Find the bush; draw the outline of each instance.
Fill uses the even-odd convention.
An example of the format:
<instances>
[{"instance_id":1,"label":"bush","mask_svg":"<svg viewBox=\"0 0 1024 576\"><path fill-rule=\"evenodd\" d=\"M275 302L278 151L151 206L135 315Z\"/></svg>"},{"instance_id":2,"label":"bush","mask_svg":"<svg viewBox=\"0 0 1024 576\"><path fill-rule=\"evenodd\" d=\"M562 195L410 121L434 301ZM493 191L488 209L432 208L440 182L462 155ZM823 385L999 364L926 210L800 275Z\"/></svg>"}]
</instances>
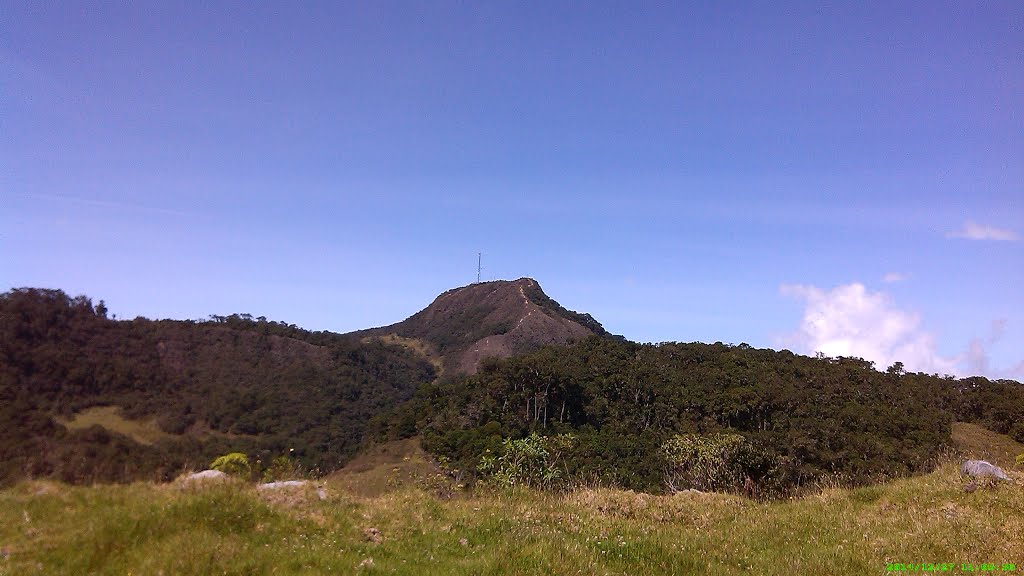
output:
<instances>
[{"instance_id":1,"label":"bush","mask_svg":"<svg viewBox=\"0 0 1024 576\"><path fill-rule=\"evenodd\" d=\"M1024 453L1020 454L1015 457L1015 467L1024 467Z\"/></svg>"},{"instance_id":2,"label":"bush","mask_svg":"<svg viewBox=\"0 0 1024 576\"><path fill-rule=\"evenodd\" d=\"M220 471L232 476L243 478L247 478L251 476L251 468L246 455L242 453L234 452L216 458L210 465L211 469Z\"/></svg>"},{"instance_id":3,"label":"bush","mask_svg":"<svg viewBox=\"0 0 1024 576\"><path fill-rule=\"evenodd\" d=\"M483 456L478 467L479 471L496 484L503 487L525 486L549 490L563 487L567 476L564 472L564 456L577 443L574 435L541 436L534 432L525 438L516 440L507 437L503 442L501 455L495 456L488 452Z\"/></svg>"},{"instance_id":4,"label":"bush","mask_svg":"<svg viewBox=\"0 0 1024 576\"><path fill-rule=\"evenodd\" d=\"M674 436L660 448L667 464L665 479L666 486L673 492L689 488L705 491L725 491L734 490L743 485L744 475L738 462L740 453L747 441L743 436L736 434L715 434L709 435L686 434Z\"/></svg>"},{"instance_id":5,"label":"bush","mask_svg":"<svg viewBox=\"0 0 1024 576\"><path fill-rule=\"evenodd\" d=\"M791 473L792 463L751 442L742 435L731 433L719 433L710 435L692 434L676 435L662 445L661 453L666 462L665 485L672 492L690 488L707 491L738 492L742 490L750 496L777 496L783 494L790 479L786 476Z\"/></svg>"},{"instance_id":6,"label":"bush","mask_svg":"<svg viewBox=\"0 0 1024 576\"><path fill-rule=\"evenodd\" d=\"M269 466L262 474L262 478L264 482L271 482L301 478L302 474L301 467L287 455L282 455L274 458Z\"/></svg>"},{"instance_id":7,"label":"bush","mask_svg":"<svg viewBox=\"0 0 1024 576\"><path fill-rule=\"evenodd\" d=\"M1008 435L1015 440L1019 442L1024 442L1024 422L1019 422L1012 425L1008 431Z\"/></svg>"}]
</instances>

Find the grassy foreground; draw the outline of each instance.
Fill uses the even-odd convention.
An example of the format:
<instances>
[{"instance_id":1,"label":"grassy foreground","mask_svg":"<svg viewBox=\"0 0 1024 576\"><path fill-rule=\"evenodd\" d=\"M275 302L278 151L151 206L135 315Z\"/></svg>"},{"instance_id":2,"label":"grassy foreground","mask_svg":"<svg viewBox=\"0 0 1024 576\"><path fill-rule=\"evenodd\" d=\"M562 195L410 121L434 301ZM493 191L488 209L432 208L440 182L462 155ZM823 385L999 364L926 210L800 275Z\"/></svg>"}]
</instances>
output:
<instances>
[{"instance_id":1,"label":"grassy foreground","mask_svg":"<svg viewBox=\"0 0 1024 576\"><path fill-rule=\"evenodd\" d=\"M1024 573L1024 491L1019 474L1010 482L966 493L954 464L929 475L856 490L833 489L799 500L763 504L728 495L684 493L668 496L654 496L614 490L584 490L563 496L529 493L466 495L443 500L412 485L374 496L357 495L337 479L326 480L327 499L321 500L312 488L267 495L240 483L188 487L181 484L77 487L45 482L27 482L0 493L0 574L357 574L678 574L713 573L802 574L886 574L888 563L950 563L958 573L963 563L992 563L998 573L1008 562Z\"/></svg>"}]
</instances>

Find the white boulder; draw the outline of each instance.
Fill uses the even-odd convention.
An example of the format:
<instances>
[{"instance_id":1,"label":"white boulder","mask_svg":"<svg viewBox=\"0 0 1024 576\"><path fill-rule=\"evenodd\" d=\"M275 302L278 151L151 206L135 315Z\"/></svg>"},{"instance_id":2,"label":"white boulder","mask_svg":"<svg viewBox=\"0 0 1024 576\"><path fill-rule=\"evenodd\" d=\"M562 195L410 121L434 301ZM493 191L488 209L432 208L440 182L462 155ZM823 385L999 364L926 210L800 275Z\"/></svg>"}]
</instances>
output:
<instances>
[{"instance_id":1,"label":"white boulder","mask_svg":"<svg viewBox=\"0 0 1024 576\"><path fill-rule=\"evenodd\" d=\"M988 476L994 477L1003 480L1009 480L1009 478L1002 469L986 461L978 460L966 460L961 467L961 474L965 475L981 477Z\"/></svg>"},{"instance_id":2,"label":"white boulder","mask_svg":"<svg viewBox=\"0 0 1024 576\"><path fill-rule=\"evenodd\" d=\"M263 491L270 490L276 490L292 488L299 488L313 485L310 481L304 480L289 480L287 481L280 481L261 484L257 485L257 490ZM325 490L322 486L316 486L316 492L319 499L324 501L327 497L327 494Z\"/></svg>"},{"instance_id":3,"label":"white boulder","mask_svg":"<svg viewBox=\"0 0 1024 576\"><path fill-rule=\"evenodd\" d=\"M188 474L181 479L185 482L208 481L217 481L226 480L230 477L225 473L221 471L209 469Z\"/></svg>"},{"instance_id":4,"label":"white boulder","mask_svg":"<svg viewBox=\"0 0 1024 576\"><path fill-rule=\"evenodd\" d=\"M258 490L274 490L288 488L294 488L306 486L309 482L304 480L289 480L287 481L279 481L260 484L257 487Z\"/></svg>"}]
</instances>

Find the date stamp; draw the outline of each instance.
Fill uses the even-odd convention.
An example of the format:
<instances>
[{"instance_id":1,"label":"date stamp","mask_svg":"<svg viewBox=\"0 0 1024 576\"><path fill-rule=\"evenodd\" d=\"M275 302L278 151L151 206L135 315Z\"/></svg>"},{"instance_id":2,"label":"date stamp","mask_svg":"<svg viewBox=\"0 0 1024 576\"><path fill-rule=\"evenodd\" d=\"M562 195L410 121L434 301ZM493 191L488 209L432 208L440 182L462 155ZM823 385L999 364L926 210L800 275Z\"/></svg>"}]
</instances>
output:
<instances>
[{"instance_id":1,"label":"date stamp","mask_svg":"<svg viewBox=\"0 0 1024 576\"><path fill-rule=\"evenodd\" d=\"M1016 566L1012 563L938 563L921 562L923 563L886 563L886 572L1016 572Z\"/></svg>"}]
</instances>

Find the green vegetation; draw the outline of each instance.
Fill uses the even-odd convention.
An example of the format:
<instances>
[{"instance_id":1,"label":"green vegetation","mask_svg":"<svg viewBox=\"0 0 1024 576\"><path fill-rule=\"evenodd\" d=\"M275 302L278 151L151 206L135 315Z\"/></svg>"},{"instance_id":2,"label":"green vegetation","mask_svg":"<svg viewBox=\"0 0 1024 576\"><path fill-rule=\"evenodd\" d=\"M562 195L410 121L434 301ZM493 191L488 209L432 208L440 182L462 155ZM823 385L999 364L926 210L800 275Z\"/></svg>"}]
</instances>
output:
<instances>
[{"instance_id":1,"label":"green vegetation","mask_svg":"<svg viewBox=\"0 0 1024 576\"><path fill-rule=\"evenodd\" d=\"M708 491L737 493L745 489L751 497L756 489L750 474L761 480L760 494L769 495L785 488L785 479L778 476L786 468L785 463L756 447L742 435L731 433L716 433L707 435L695 434L675 435L661 447L661 454L666 463L665 483L671 492L689 489Z\"/></svg>"},{"instance_id":2,"label":"green vegetation","mask_svg":"<svg viewBox=\"0 0 1024 576\"><path fill-rule=\"evenodd\" d=\"M252 471L246 454L234 452L216 458L210 465L210 469L216 470L235 477L247 479L251 476Z\"/></svg>"},{"instance_id":3,"label":"green vegetation","mask_svg":"<svg viewBox=\"0 0 1024 576\"><path fill-rule=\"evenodd\" d=\"M1016 431L1013 422L1024 419L1024 387L1014 382L973 378L958 380L894 369L879 373L871 363L855 358L809 358L786 351L758 350L745 345L664 343L650 346L594 336L572 347L546 348L524 356L484 362L476 375L448 379L421 387L414 400L413 419L428 451L448 459L457 468L476 472L486 451L500 455L504 438L521 439L534 432L544 436L573 433L578 443L563 456L568 475L577 482L616 486L657 493L681 478L687 485L735 489L747 477L766 494L781 496L825 479L853 486L930 470L937 458L951 446L950 429L955 419L979 422L1003 433ZM721 468L722 478L695 477L691 468L662 449L672 437L682 434L713 438L717 434L740 435L744 440L742 456Z\"/></svg>"},{"instance_id":4,"label":"green vegetation","mask_svg":"<svg viewBox=\"0 0 1024 576\"><path fill-rule=\"evenodd\" d=\"M570 435L541 436L532 432L528 437L520 439L505 439L499 455L484 454L478 467L481 473L496 485L503 488L513 488L521 486L550 490L565 486L564 457L575 445L576 438Z\"/></svg>"},{"instance_id":5,"label":"green vegetation","mask_svg":"<svg viewBox=\"0 0 1024 576\"><path fill-rule=\"evenodd\" d=\"M829 489L799 500L758 502L731 495L684 493L660 496L609 489L585 489L563 494L519 490L464 494L445 499L408 484L371 498L349 492L334 478L326 482L327 499L320 500L312 488L285 493L263 493L239 482L191 487L175 484L78 487L49 482L26 482L0 492L0 574L351 574L380 572L394 574L676 574L745 572L769 575L812 574L882 574L890 562L1007 563L1021 563L1019 534L1024 533L1024 491L1003 482L966 493L954 464L927 475L860 489Z\"/></svg>"},{"instance_id":6,"label":"green vegetation","mask_svg":"<svg viewBox=\"0 0 1024 576\"><path fill-rule=\"evenodd\" d=\"M951 422L964 421L1024 440L1024 388L1017 382L906 373L898 363L884 372L857 358L810 358L792 353L721 344L638 344L607 336L593 336L570 347L546 347L516 358L483 360L478 373L469 377L450 370L438 379L435 352L459 350L483 336L507 332L527 309L587 321L546 298L532 280L513 283L486 283L444 293L432 306L403 323L399 338L374 330L346 335L309 331L245 314L211 317L210 321L113 321L87 298L50 290L19 289L0 297L0 485L24 478L52 478L74 483L172 479L185 470L204 468L216 456L237 451L249 455L253 478L287 474L273 459L288 453L293 471L314 477L339 469L372 440L418 437L460 483L470 484L481 475L501 483L562 488L579 485L619 487L654 493L691 486L785 497L824 480L852 486L928 471L951 444ZM711 475L696 452L666 450L674 438L708 439L743 438L719 455L720 464ZM515 350L533 349L540 340L525 339ZM567 334L580 335L579 326L564 324ZM555 338L537 327L537 338ZM1002 462L1010 468L1016 449Z\"/></svg>"},{"instance_id":7,"label":"green vegetation","mask_svg":"<svg viewBox=\"0 0 1024 576\"><path fill-rule=\"evenodd\" d=\"M262 473L262 482L271 482L297 479L305 476L299 464L286 455L281 455L274 458L266 469Z\"/></svg>"},{"instance_id":8,"label":"green vegetation","mask_svg":"<svg viewBox=\"0 0 1024 576\"><path fill-rule=\"evenodd\" d=\"M435 379L435 368L417 353L400 345L366 342L326 332L314 333L247 315L217 316L208 321L111 321L85 297L71 298L56 290L19 289L0 295L0 462L0 485L25 477L49 477L69 482L167 480L187 469L201 469L217 455L243 451L260 462L270 462L274 456L289 452L307 470L331 471L340 467L365 445L372 418L411 397L419 385Z\"/></svg>"}]
</instances>

